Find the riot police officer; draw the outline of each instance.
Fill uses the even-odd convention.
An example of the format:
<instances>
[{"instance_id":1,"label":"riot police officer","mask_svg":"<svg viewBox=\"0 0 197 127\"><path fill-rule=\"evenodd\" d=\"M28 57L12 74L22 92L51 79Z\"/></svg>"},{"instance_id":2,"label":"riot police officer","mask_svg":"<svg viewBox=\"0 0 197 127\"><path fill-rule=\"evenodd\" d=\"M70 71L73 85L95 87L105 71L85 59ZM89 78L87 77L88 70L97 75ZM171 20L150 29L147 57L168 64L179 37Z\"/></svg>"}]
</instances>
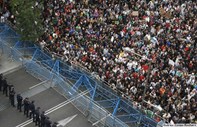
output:
<instances>
[{"instance_id":1,"label":"riot police officer","mask_svg":"<svg viewBox=\"0 0 197 127\"><path fill-rule=\"evenodd\" d=\"M29 114L29 105L30 103L28 98L25 98L23 104L24 102L24 116L25 114L27 118Z\"/></svg>"},{"instance_id":2,"label":"riot police officer","mask_svg":"<svg viewBox=\"0 0 197 127\"><path fill-rule=\"evenodd\" d=\"M32 101L29 106L30 113L29 116L30 120L32 116L33 117L33 121L35 121L35 115L34 117L35 113L35 108L34 101Z\"/></svg>"},{"instance_id":3,"label":"riot police officer","mask_svg":"<svg viewBox=\"0 0 197 127\"><path fill-rule=\"evenodd\" d=\"M23 98L20 94L17 94L17 111L18 109L21 113L22 112L22 108L21 110L22 106L22 102Z\"/></svg>"},{"instance_id":4,"label":"riot police officer","mask_svg":"<svg viewBox=\"0 0 197 127\"><path fill-rule=\"evenodd\" d=\"M35 126L40 125L40 107L36 107L38 108L35 110Z\"/></svg>"},{"instance_id":5,"label":"riot police officer","mask_svg":"<svg viewBox=\"0 0 197 127\"><path fill-rule=\"evenodd\" d=\"M7 78L3 79L2 84L3 82L3 94L7 94L5 95L8 96L8 85L6 79Z\"/></svg>"},{"instance_id":6,"label":"riot police officer","mask_svg":"<svg viewBox=\"0 0 197 127\"><path fill-rule=\"evenodd\" d=\"M44 127L45 126L45 122L46 118L45 111L42 111L41 115L40 116L41 118L40 127Z\"/></svg>"},{"instance_id":7,"label":"riot police officer","mask_svg":"<svg viewBox=\"0 0 197 127\"><path fill-rule=\"evenodd\" d=\"M49 117L47 116L46 115L45 123L45 127L51 127L52 122L51 122Z\"/></svg>"},{"instance_id":8,"label":"riot police officer","mask_svg":"<svg viewBox=\"0 0 197 127\"><path fill-rule=\"evenodd\" d=\"M53 127L57 127L58 123L56 122L54 122L52 126Z\"/></svg>"},{"instance_id":9,"label":"riot police officer","mask_svg":"<svg viewBox=\"0 0 197 127\"><path fill-rule=\"evenodd\" d=\"M13 87L9 94L9 96L11 103L12 106L15 107L15 92Z\"/></svg>"},{"instance_id":10,"label":"riot police officer","mask_svg":"<svg viewBox=\"0 0 197 127\"><path fill-rule=\"evenodd\" d=\"M0 91L2 91L3 78L3 74L0 74Z\"/></svg>"},{"instance_id":11,"label":"riot police officer","mask_svg":"<svg viewBox=\"0 0 197 127\"><path fill-rule=\"evenodd\" d=\"M14 89L14 86L12 85L8 85L8 89L9 93L10 96L10 92ZM10 98L11 97L9 97L9 98Z\"/></svg>"}]
</instances>

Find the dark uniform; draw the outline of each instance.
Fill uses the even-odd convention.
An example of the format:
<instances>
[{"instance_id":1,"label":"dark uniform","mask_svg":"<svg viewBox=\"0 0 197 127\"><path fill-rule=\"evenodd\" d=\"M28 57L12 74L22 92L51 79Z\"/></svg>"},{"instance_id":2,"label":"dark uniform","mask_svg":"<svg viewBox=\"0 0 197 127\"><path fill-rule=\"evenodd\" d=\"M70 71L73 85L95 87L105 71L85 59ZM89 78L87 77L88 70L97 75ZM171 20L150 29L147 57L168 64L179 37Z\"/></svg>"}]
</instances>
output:
<instances>
[{"instance_id":1,"label":"dark uniform","mask_svg":"<svg viewBox=\"0 0 197 127\"><path fill-rule=\"evenodd\" d=\"M52 126L53 127L57 127L58 123L56 122L54 122Z\"/></svg>"},{"instance_id":2,"label":"dark uniform","mask_svg":"<svg viewBox=\"0 0 197 127\"><path fill-rule=\"evenodd\" d=\"M8 85L6 79L3 79L3 83L2 81L3 85L3 94L7 94L5 95L8 96Z\"/></svg>"},{"instance_id":3,"label":"dark uniform","mask_svg":"<svg viewBox=\"0 0 197 127\"><path fill-rule=\"evenodd\" d=\"M40 127L44 127L45 125L46 116L44 111L43 111L40 116L41 118Z\"/></svg>"},{"instance_id":4,"label":"dark uniform","mask_svg":"<svg viewBox=\"0 0 197 127\"><path fill-rule=\"evenodd\" d=\"M35 108L34 101L32 101L29 106L30 113L29 116L30 120L33 115L33 121L35 121L35 115L34 117L35 113Z\"/></svg>"},{"instance_id":5,"label":"dark uniform","mask_svg":"<svg viewBox=\"0 0 197 127\"><path fill-rule=\"evenodd\" d=\"M10 94L10 93L12 90L13 88L14 90L14 86L12 85L8 85L9 96ZM9 97L9 98L10 98L11 97Z\"/></svg>"},{"instance_id":6,"label":"dark uniform","mask_svg":"<svg viewBox=\"0 0 197 127\"><path fill-rule=\"evenodd\" d=\"M0 74L0 91L2 91L3 78L3 74Z\"/></svg>"},{"instance_id":7,"label":"dark uniform","mask_svg":"<svg viewBox=\"0 0 197 127\"><path fill-rule=\"evenodd\" d=\"M24 116L25 114L27 118L29 114L29 107L30 103L28 98L25 98L24 103L23 101L24 105Z\"/></svg>"},{"instance_id":8,"label":"dark uniform","mask_svg":"<svg viewBox=\"0 0 197 127\"><path fill-rule=\"evenodd\" d=\"M49 117L46 117L45 122L45 126L43 127L51 127L52 122L50 121Z\"/></svg>"},{"instance_id":9,"label":"dark uniform","mask_svg":"<svg viewBox=\"0 0 197 127\"><path fill-rule=\"evenodd\" d=\"M17 94L17 108L21 113L22 111L21 107L22 109L22 103L23 97L19 94Z\"/></svg>"},{"instance_id":10,"label":"dark uniform","mask_svg":"<svg viewBox=\"0 0 197 127\"><path fill-rule=\"evenodd\" d=\"M12 106L15 107L15 93L14 88L10 91L9 96L11 103Z\"/></svg>"},{"instance_id":11,"label":"dark uniform","mask_svg":"<svg viewBox=\"0 0 197 127\"><path fill-rule=\"evenodd\" d=\"M38 108L35 110L35 123L36 127L38 125L40 125L40 107L36 107Z\"/></svg>"}]
</instances>

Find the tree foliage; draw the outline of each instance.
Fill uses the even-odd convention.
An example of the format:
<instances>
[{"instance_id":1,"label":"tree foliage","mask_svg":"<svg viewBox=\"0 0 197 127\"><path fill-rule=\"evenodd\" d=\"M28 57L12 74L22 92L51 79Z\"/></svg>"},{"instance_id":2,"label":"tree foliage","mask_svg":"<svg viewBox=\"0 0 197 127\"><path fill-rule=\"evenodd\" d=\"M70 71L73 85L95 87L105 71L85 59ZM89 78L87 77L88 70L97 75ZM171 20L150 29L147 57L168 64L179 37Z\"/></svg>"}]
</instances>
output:
<instances>
[{"instance_id":1,"label":"tree foliage","mask_svg":"<svg viewBox=\"0 0 197 127\"><path fill-rule=\"evenodd\" d=\"M16 20L16 24L15 25L17 29L17 33L21 35L21 39L24 41L33 41L33 42L39 37L43 34L43 21L42 14L43 4L43 0L11 0L10 3L11 8L12 12L15 16Z\"/></svg>"}]
</instances>

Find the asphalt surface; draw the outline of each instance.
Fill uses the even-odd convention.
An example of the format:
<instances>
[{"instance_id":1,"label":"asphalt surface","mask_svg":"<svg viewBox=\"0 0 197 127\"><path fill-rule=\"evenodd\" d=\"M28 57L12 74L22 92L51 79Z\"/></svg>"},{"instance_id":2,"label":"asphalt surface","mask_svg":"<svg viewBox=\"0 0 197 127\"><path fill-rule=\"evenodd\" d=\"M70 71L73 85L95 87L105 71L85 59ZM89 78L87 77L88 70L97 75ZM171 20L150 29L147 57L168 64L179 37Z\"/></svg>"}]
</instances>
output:
<instances>
[{"instance_id":1,"label":"asphalt surface","mask_svg":"<svg viewBox=\"0 0 197 127\"><path fill-rule=\"evenodd\" d=\"M26 72L24 68L22 68L20 69L15 71L9 74L5 75L7 81L9 85L14 85L16 93L22 93L29 89L30 87L35 85L41 82L41 81L32 76L28 73Z\"/></svg>"},{"instance_id":2,"label":"asphalt surface","mask_svg":"<svg viewBox=\"0 0 197 127\"><path fill-rule=\"evenodd\" d=\"M83 114L70 103L69 103L64 106L48 114L47 116L49 116L52 122L56 122L67 118L69 122L66 123L65 127L92 127L92 125ZM23 112L19 112L16 108L11 106L9 100L9 98L2 95L2 92L0 92L0 127L16 127L16 126L29 120L30 119L25 117L27 116L24 116ZM22 93L26 92L28 93L29 88L35 85L40 83L41 81L32 76L23 69L19 69L5 76L7 79L8 83L14 85L16 93ZM61 95L56 91L52 88L49 88L29 98L30 101L34 100L35 102L35 106L41 108L40 111L46 111L61 103L66 101L67 99ZM29 123L31 124L26 125L26 127L35 127L34 123ZM1 109L2 106L2 111Z\"/></svg>"},{"instance_id":3,"label":"asphalt surface","mask_svg":"<svg viewBox=\"0 0 197 127\"><path fill-rule=\"evenodd\" d=\"M48 116L49 116L51 121L53 122L57 122L64 119L68 119L65 121L67 121L64 126L65 127L92 127L92 124L89 122L88 122L87 118L83 115L82 115L80 111L76 109L73 105L69 103L70 104L68 104L57 110L47 115ZM32 123L26 126L27 127L35 127L34 123ZM72 117L74 118L71 118Z\"/></svg>"},{"instance_id":4,"label":"asphalt surface","mask_svg":"<svg viewBox=\"0 0 197 127\"><path fill-rule=\"evenodd\" d=\"M23 113L18 112L16 109L17 108L11 107L8 108L0 112L0 127L14 127L19 124L27 120L27 119L28 118L24 117Z\"/></svg>"}]
</instances>

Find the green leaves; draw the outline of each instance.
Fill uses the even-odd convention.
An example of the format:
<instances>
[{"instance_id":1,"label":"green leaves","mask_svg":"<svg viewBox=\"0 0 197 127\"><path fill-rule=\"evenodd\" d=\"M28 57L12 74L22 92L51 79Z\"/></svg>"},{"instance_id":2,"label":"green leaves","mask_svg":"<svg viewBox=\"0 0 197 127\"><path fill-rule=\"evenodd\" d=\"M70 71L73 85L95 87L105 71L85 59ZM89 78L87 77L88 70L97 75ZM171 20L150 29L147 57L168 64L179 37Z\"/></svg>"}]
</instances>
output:
<instances>
[{"instance_id":1,"label":"green leaves","mask_svg":"<svg viewBox=\"0 0 197 127\"><path fill-rule=\"evenodd\" d=\"M44 30L43 29L43 20L42 16L43 0L41 0L41 3L39 3L39 6L36 6L36 1L27 0L29 1L23 0L11 0L10 3L10 7L11 5L12 12L15 16L16 18L16 20L17 34L18 32L21 36L21 40L26 41L34 41L42 35Z\"/></svg>"}]
</instances>

